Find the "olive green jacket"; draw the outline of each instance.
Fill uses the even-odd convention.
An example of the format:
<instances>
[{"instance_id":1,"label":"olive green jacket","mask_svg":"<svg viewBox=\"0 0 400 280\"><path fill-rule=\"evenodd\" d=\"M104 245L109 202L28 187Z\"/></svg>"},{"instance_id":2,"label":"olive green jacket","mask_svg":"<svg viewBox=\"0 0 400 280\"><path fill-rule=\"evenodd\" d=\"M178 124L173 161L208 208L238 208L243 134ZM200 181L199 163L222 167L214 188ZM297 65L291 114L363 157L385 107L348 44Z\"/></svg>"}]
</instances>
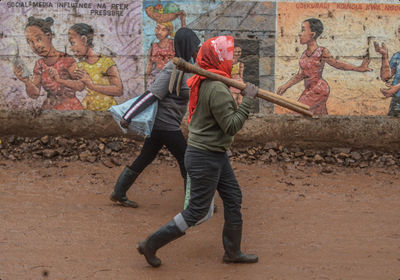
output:
<instances>
[{"instance_id":1,"label":"olive green jacket","mask_svg":"<svg viewBox=\"0 0 400 280\"><path fill-rule=\"evenodd\" d=\"M200 86L198 100L196 108L189 125L189 130L188 145L204 150L218 152L224 152L229 149L233 141L233 137L242 127L245 121L248 117L253 104L253 100L249 98L245 97L238 108L229 90L228 86L218 81L204 80Z\"/></svg>"}]
</instances>

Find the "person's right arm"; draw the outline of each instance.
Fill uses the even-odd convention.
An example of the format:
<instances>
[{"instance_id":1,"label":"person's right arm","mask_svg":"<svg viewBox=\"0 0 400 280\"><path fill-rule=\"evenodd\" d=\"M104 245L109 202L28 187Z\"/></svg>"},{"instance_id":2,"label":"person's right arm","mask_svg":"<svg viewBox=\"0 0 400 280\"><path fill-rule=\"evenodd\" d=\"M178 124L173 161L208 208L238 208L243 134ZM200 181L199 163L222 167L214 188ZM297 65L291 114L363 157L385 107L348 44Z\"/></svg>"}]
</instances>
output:
<instances>
[{"instance_id":1,"label":"person's right arm","mask_svg":"<svg viewBox=\"0 0 400 280\"><path fill-rule=\"evenodd\" d=\"M163 69L156 77L155 81L150 85L149 90L140 96L131 106L124 115L120 123L122 127L126 128L133 117L134 117L144 110L149 106L156 100L160 100L164 98L169 92L169 81L171 76L172 68L172 64L167 64Z\"/></svg>"},{"instance_id":2,"label":"person's right arm","mask_svg":"<svg viewBox=\"0 0 400 280\"><path fill-rule=\"evenodd\" d=\"M253 105L253 102L257 89L254 85L249 86L243 91L244 98L236 111L234 100L231 95L230 91L225 87L221 85L216 85L213 91L210 96L210 109L215 119L222 130L228 135L233 136L242 128L250 113L250 111ZM247 94L248 91L251 94Z\"/></svg>"},{"instance_id":3,"label":"person's right arm","mask_svg":"<svg viewBox=\"0 0 400 280\"><path fill-rule=\"evenodd\" d=\"M149 106L156 100L156 97L149 91L147 91L141 95L130 107L125 113L122 118L120 122L120 125L125 128L127 128L132 119L133 118L137 115L143 111Z\"/></svg>"},{"instance_id":4,"label":"person's right arm","mask_svg":"<svg viewBox=\"0 0 400 280\"><path fill-rule=\"evenodd\" d=\"M150 91L160 100L162 99L169 94L169 84L173 67L173 66L172 62L168 62L165 66L157 75L153 83L149 86L148 90ZM178 70L176 74L179 74Z\"/></svg>"}]
</instances>

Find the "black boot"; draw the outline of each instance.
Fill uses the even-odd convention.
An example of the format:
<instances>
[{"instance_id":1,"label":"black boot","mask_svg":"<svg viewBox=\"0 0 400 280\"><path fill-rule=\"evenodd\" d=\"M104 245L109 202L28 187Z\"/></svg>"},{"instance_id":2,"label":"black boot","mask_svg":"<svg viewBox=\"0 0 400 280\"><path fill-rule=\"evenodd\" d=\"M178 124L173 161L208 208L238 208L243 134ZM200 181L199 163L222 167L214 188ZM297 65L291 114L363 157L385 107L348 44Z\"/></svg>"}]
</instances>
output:
<instances>
[{"instance_id":1,"label":"black boot","mask_svg":"<svg viewBox=\"0 0 400 280\"><path fill-rule=\"evenodd\" d=\"M177 226L173 219L172 221L163 226L157 231L151 235L144 241L140 242L137 247L139 253L145 256L147 262L154 267L159 267L161 264L161 260L155 256L157 250L172 241L186 234L180 230Z\"/></svg>"},{"instance_id":2,"label":"black boot","mask_svg":"<svg viewBox=\"0 0 400 280\"><path fill-rule=\"evenodd\" d=\"M223 243L225 251L225 254L222 260L227 263L254 263L258 262L258 256L253 254L246 254L242 252L240 248L241 246L242 229L242 225L229 226L225 224L223 231Z\"/></svg>"},{"instance_id":3,"label":"black boot","mask_svg":"<svg viewBox=\"0 0 400 280\"><path fill-rule=\"evenodd\" d=\"M139 206L136 202L132 201L127 198L126 193L133 183L138 176L140 174L130 169L127 165L118 178L113 191L110 197L110 200L121 203L123 206L135 208Z\"/></svg>"}]
</instances>

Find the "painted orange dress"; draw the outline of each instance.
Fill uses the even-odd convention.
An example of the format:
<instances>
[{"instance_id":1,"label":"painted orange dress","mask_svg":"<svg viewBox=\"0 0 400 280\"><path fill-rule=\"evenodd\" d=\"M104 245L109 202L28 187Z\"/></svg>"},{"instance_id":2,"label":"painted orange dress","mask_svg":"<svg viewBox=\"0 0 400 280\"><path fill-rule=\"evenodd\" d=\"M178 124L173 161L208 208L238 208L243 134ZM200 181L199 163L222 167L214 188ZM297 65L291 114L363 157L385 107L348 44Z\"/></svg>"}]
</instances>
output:
<instances>
[{"instance_id":1,"label":"painted orange dress","mask_svg":"<svg viewBox=\"0 0 400 280\"><path fill-rule=\"evenodd\" d=\"M305 89L297 101L310 106L310 110L313 114L318 115L328 115L326 104L328 98L330 93L329 85L327 83L322 77L322 75L325 63L323 60L323 47L318 47L310 56L306 55L306 50L302 55L299 63L301 68L303 72L306 77L304 81Z\"/></svg>"},{"instance_id":2,"label":"painted orange dress","mask_svg":"<svg viewBox=\"0 0 400 280\"><path fill-rule=\"evenodd\" d=\"M47 93L47 97L42 106L42 110L82 110L83 108L80 102L75 95L75 91L55 81L51 76L49 70L51 68L55 69L59 75L61 79L72 79L72 78L67 69L76 62L71 56L63 53L53 65L47 65L44 61L44 59L39 59L36 63L34 70L34 74L40 75L41 79L41 85Z\"/></svg>"}]
</instances>

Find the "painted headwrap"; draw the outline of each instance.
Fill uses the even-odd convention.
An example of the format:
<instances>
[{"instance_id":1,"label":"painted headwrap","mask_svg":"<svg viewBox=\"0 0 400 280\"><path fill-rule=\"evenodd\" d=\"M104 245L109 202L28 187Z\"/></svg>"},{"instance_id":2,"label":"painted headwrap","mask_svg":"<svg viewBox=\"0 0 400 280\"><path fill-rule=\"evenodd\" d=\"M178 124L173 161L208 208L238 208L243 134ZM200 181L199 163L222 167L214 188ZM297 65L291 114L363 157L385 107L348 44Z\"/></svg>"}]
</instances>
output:
<instances>
[{"instance_id":1,"label":"painted headwrap","mask_svg":"<svg viewBox=\"0 0 400 280\"><path fill-rule=\"evenodd\" d=\"M231 78L232 64L233 60L234 48L234 40L232 36L220 36L209 39L201 46L196 61L197 65L206 70L226 77ZM190 88L189 110L188 123L189 123L197 105L199 89L202 81L206 79L204 76L195 75L189 79L188 79L187 83Z\"/></svg>"},{"instance_id":2,"label":"painted headwrap","mask_svg":"<svg viewBox=\"0 0 400 280\"><path fill-rule=\"evenodd\" d=\"M176 36L175 35L174 28L172 22L164 22L162 23L158 23L161 25L165 26L169 31L169 35L172 37Z\"/></svg>"}]
</instances>

